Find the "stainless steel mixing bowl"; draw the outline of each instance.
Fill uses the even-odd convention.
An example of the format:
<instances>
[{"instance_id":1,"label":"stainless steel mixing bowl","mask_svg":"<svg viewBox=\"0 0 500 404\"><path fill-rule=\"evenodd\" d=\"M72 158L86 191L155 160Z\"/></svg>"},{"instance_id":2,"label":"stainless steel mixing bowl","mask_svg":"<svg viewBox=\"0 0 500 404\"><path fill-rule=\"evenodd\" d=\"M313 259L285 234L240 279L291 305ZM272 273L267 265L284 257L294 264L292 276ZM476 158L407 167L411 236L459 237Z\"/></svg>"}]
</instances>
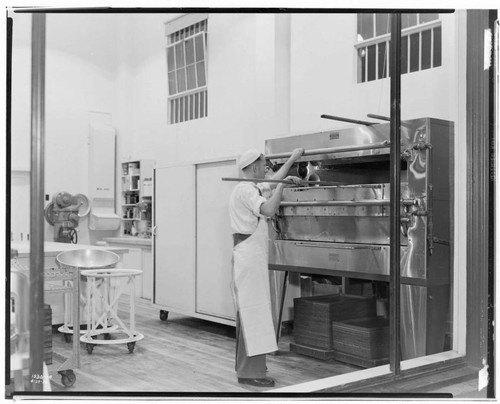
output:
<instances>
[{"instance_id":1,"label":"stainless steel mixing bowl","mask_svg":"<svg viewBox=\"0 0 500 404\"><path fill-rule=\"evenodd\" d=\"M62 252L57 255L56 260L57 264L61 267L77 267L83 269L93 269L110 268L115 266L119 262L120 258L116 253L110 251L95 249L77 249L79 250L74 250Z\"/></svg>"}]
</instances>

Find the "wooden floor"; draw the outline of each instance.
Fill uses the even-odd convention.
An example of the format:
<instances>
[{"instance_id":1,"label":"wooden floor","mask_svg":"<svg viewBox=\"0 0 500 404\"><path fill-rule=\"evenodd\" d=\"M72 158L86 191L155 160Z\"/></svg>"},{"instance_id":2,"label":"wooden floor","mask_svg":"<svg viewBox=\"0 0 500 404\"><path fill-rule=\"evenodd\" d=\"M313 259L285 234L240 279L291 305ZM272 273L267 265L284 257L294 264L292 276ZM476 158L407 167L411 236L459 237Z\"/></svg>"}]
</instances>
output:
<instances>
[{"instance_id":1,"label":"wooden floor","mask_svg":"<svg viewBox=\"0 0 500 404\"><path fill-rule=\"evenodd\" d=\"M159 320L159 310L151 307L149 302L138 299L136 305L136 328L145 338L137 342L133 354L129 353L126 344L96 345L92 354L88 354L85 344L81 344L81 367L76 371L76 383L71 387L64 387L56 369L71 353L72 344L65 341L64 336L55 330L53 337L53 364L49 366L52 392L70 397L76 396L118 394L161 397L194 396L238 397L260 393L265 393L265 389L239 384L234 370L235 332L234 327L214 323L170 312L167 322ZM325 361L300 355L289 350L289 345L293 340L291 336L286 334L280 338L278 355L268 355L268 376L276 380L276 389L359 370L360 368L331 360ZM446 383L447 376L443 374L392 384L357 390L362 393L421 392L426 393L449 393L458 398L485 398L484 393L477 393L477 381L469 374L459 373L449 376L451 383ZM120 318L126 318L128 306L121 305ZM330 393L339 392L333 388Z\"/></svg>"},{"instance_id":2,"label":"wooden floor","mask_svg":"<svg viewBox=\"0 0 500 404\"><path fill-rule=\"evenodd\" d=\"M148 302L138 299L136 306L136 330L145 335L144 339L137 342L133 354L129 353L126 344L104 345L97 345L90 356L85 349L85 344L81 344L81 368L76 371L77 379L72 387L64 387L57 372L57 366L70 354L72 344L65 341L62 335L56 332L53 336L53 363L50 367L52 390L71 393L80 392L192 393L242 393L263 392L262 388L238 384L234 367L235 331L233 327L172 313L166 322L159 319L159 310L151 308ZM283 387L358 370L361 368L338 362L320 360L296 354L289 350L290 336L284 335L279 342L279 351L277 355L268 355L268 376L276 380L276 388ZM121 306L126 310L128 306Z\"/></svg>"}]
</instances>

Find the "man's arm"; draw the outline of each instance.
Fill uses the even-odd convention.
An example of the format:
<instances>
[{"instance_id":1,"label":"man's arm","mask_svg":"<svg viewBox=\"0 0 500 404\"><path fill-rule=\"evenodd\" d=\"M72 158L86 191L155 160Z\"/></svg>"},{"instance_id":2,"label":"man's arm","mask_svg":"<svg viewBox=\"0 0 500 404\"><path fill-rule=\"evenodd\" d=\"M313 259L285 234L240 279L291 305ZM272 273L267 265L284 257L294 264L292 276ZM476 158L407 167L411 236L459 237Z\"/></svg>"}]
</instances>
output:
<instances>
[{"instance_id":1,"label":"man's arm","mask_svg":"<svg viewBox=\"0 0 500 404\"><path fill-rule=\"evenodd\" d=\"M279 183L276 188L271 197L263 203L260 208L260 211L264 216L269 217L273 216L278 210L279 208L283 190L286 184ZM289 176L284 179L290 181L294 183L294 185L300 185L300 178L292 176Z\"/></svg>"},{"instance_id":2,"label":"man's arm","mask_svg":"<svg viewBox=\"0 0 500 404\"><path fill-rule=\"evenodd\" d=\"M304 152L304 148L298 148L294 150L293 150L292 154L290 157L283 165L278 171L271 176L271 179L276 180L280 180L284 179L287 174L294 163L301 157Z\"/></svg>"}]
</instances>

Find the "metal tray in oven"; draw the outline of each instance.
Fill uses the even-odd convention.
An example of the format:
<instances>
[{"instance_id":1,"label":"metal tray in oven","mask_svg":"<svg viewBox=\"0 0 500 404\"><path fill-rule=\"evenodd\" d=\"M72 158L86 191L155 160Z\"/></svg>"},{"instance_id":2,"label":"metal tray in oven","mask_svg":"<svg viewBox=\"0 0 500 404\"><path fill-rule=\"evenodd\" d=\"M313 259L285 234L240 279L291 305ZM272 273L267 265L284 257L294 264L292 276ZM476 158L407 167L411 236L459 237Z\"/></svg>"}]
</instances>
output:
<instances>
[{"instance_id":1,"label":"metal tray in oven","mask_svg":"<svg viewBox=\"0 0 500 404\"><path fill-rule=\"evenodd\" d=\"M362 184L322 187L288 188L284 190L278 222L279 226L281 239L290 240L367 244L389 244L390 236L390 211L389 206L390 188L389 184ZM403 236L401 241L402 245L407 245L407 239Z\"/></svg>"},{"instance_id":2,"label":"metal tray in oven","mask_svg":"<svg viewBox=\"0 0 500 404\"><path fill-rule=\"evenodd\" d=\"M327 216L323 217L313 216L288 216L281 219L279 223L280 237L285 240L329 242L344 243L382 244L389 245L390 235L390 220L389 216L366 216L362 217L350 216ZM407 240L402 234L401 239L401 244L406 246Z\"/></svg>"},{"instance_id":3,"label":"metal tray in oven","mask_svg":"<svg viewBox=\"0 0 500 404\"><path fill-rule=\"evenodd\" d=\"M343 201L347 202L366 201L380 201L382 205L385 203L381 201L389 201L390 195L390 184L386 183L379 184L363 184L345 185L325 186L319 187L315 186L311 187L285 188L283 191L282 201L287 203L298 202L305 202L312 201L316 202L329 201Z\"/></svg>"}]
</instances>

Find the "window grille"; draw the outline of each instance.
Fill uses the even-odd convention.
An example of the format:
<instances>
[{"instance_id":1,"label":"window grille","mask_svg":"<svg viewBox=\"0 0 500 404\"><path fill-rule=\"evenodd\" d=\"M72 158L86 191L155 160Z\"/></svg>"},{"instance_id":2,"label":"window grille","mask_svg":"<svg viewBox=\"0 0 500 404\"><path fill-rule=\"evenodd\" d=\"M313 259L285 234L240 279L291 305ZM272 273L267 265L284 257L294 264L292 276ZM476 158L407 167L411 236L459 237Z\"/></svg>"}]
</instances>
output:
<instances>
[{"instance_id":1,"label":"window grille","mask_svg":"<svg viewBox=\"0 0 500 404\"><path fill-rule=\"evenodd\" d=\"M171 125L191 120L207 117L208 107L207 76L207 30L208 20L202 20L167 35L167 50L166 48L168 83L168 120Z\"/></svg>"},{"instance_id":2,"label":"window grille","mask_svg":"<svg viewBox=\"0 0 500 404\"><path fill-rule=\"evenodd\" d=\"M441 22L437 13L416 13L414 14L402 14L401 63L401 74L411 73L441 66L442 58ZM365 14L358 14L357 25L358 42L355 46L357 54L358 76L356 80L360 83L386 78L390 76L389 67L390 31L390 14L381 14L367 13Z\"/></svg>"}]
</instances>

